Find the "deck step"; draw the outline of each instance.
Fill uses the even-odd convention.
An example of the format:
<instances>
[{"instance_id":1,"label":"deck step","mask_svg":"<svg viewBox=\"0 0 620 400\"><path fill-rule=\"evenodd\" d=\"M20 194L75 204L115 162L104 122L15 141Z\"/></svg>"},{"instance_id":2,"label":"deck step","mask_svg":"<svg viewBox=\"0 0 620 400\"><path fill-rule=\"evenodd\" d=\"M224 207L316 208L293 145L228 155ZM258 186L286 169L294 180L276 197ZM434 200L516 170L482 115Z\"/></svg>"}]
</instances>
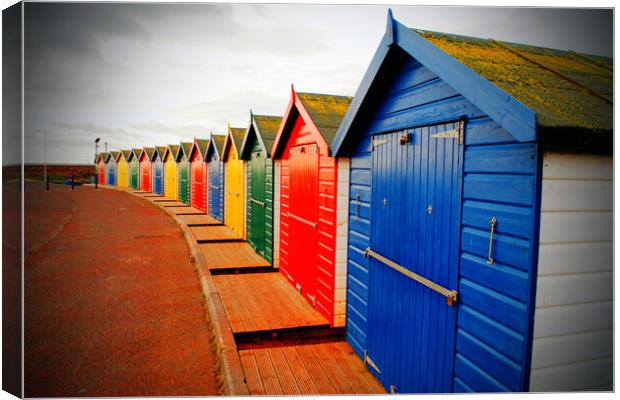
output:
<instances>
[{"instance_id":1,"label":"deck step","mask_svg":"<svg viewBox=\"0 0 620 400\"><path fill-rule=\"evenodd\" d=\"M234 335L245 332L259 332L263 331L282 332L286 329L329 328L329 322L306 301L288 282L280 273L253 273L251 274L221 275L213 276L223 302Z\"/></svg>"},{"instance_id":2,"label":"deck step","mask_svg":"<svg viewBox=\"0 0 620 400\"><path fill-rule=\"evenodd\" d=\"M186 225L190 226L204 226L219 225L223 225L223 223L209 215L203 214L201 215L180 215L176 217L183 221Z\"/></svg>"},{"instance_id":3,"label":"deck step","mask_svg":"<svg viewBox=\"0 0 620 400\"><path fill-rule=\"evenodd\" d=\"M247 242L227 242L223 243L203 243L198 245L205 258L208 269L212 271L216 269L245 268L266 267L270 267L271 264L258 255Z\"/></svg>"},{"instance_id":4,"label":"deck step","mask_svg":"<svg viewBox=\"0 0 620 400\"><path fill-rule=\"evenodd\" d=\"M362 361L345 341L290 346L241 350L239 353L250 395L296 395L345 394L386 394L385 390L377 380L365 367Z\"/></svg>"}]
</instances>

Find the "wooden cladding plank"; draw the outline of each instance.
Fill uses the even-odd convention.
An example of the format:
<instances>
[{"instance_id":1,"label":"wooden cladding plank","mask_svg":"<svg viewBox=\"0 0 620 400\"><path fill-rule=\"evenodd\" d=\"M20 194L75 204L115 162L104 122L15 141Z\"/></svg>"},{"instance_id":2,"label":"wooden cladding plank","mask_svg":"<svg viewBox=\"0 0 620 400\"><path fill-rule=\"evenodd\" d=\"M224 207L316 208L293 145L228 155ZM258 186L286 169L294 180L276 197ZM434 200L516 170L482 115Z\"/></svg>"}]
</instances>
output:
<instances>
[{"instance_id":1,"label":"wooden cladding plank","mask_svg":"<svg viewBox=\"0 0 620 400\"><path fill-rule=\"evenodd\" d=\"M575 154L552 152L545 152L543 160L543 179L597 180L604 180L611 181L613 178L613 157L601 155Z\"/></svg>"}]
</instances>

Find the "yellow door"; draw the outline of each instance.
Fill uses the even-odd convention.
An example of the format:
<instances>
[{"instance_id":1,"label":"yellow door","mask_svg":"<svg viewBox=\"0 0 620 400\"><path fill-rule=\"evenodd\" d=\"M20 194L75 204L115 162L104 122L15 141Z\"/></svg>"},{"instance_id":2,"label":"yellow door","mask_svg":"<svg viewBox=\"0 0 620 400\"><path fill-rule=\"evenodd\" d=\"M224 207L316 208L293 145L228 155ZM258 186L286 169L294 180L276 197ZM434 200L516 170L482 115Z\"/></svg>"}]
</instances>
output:
<instances>
[{"instance_id":1,"label":"yellow door","mask_svg":"<svg viewBox=\"0 0 620 400\"><path fill-rule=\"evenodd\" d=\"M244 220L245 212L244 201L245 197L244 190L244 161L239 159L236 149L232 145L225 164L225 188L226 192L225 203L225 224L241 237L245 239L245 231Z\"/></svg>"},{"instance_id":2,"label":"yellow door","mask_svg":"<svg viewBox=\"0 0 620 400\"><path fill-rule=\"evenodd\" d=\"M174 159L170 155L168 152L168 156L165 162L165 170L164 175L165 179L164 194L166 198L178 200L177 179L177 165Z\"/></svg>"},{"instance_id":3,"label":"yellow door","mask_svg":"<svg viewBox=\"0 0 620 400\"><path fill-rule=\"evenodd\" d=\"M124 157L121 157L117 165L118 169L118 178L117 183L118 187L122 188L126 188L129 186L128 173L128 165Z\"/></svg>"}]
</instances>

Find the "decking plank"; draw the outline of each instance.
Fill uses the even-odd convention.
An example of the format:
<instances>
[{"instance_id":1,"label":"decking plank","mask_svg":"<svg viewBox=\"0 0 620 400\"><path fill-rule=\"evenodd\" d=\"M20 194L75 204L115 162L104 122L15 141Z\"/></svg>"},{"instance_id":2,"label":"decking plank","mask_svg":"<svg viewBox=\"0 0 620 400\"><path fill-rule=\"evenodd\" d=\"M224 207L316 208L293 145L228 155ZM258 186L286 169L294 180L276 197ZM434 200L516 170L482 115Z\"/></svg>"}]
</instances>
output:
<instances>
[{"instance_id":1,"label":"decking plank","mask_svg":"<svg viewBox=\"0 0 620 400\"><path fill-rule=\"evenodd\" d=\"M224 225L212 225L210 226L201 226L189 227L190 230L194 237L198 241L227 241L242 240L233 230L228 227Z\"/></svg>"},{"instance_id":2,"label":"decking plank","mask_svg":"<svg viewBox=\"0 0 620 400\"><path fill-rule=\"evenodd\" d=\"M271 330L298 327L305 327L328 326L328 321L314 309L277 273L259 273L255 274L216 275L214 279L219 289L227 313L231 320L231 327L234 333L251 332L257 329ZM242 321L242 329L237 322L237 317Z\"/></svg>"},{"instance_id":3,"label":"decking plank","mask_svg":"<svg viewBox=\"0 0 620 400\"><path fill-rule=\"evenodd\" d=\"M284 393L277 378L276 372L272 363L267 349L256 349L252 350L248 350L253 352L258 366L265 393L269 395L283 395Z\"/></svg>"},{"instance_id":4,"label":"decking plank","mask_svg":"<svg viewBox=\"0 0 620 400\"><path fill-rule=\"evenodd\" d=\"M293 372L300 390L303 395L315 395L320 393L310 374L302 360L296 346L286 346L281 348L290 367Z\"/></svg>"},{"instance_id":5,"label":"decking plank","mask_svg":"<svg viewBox=\"0 0 620 400\"><path fill-rule=\"evenodd\" d=\"M177 207L167 207L167 210L169 210L177 215L184 215L191 214L200 215L204 215L206 214L202 211L190 206L181 206Z\"/></svg>"},{"instance_id":6,"label":"decking plank","mask_svg":"<svg viewBox=\"0 0 620 400\"><path fill-rule=\"evenodd\" d=\"M355 388L351 384L347 377L339 367L335 361L331 350L327 348L324 344L316 344L314 345L310 345L318 361L318 363L325 371L337 393L342 394L349 394L356 393Z\"/></svg>"},{"instance_id":7,"label":"decking plank","mask_svg":"<svg viewBox=\"0 0 620 400\"><path fill-rule=\"evenodd\" d=\"M225 242L223 243L207 243L199 244L199 248L205 257L208 269L238 268L251 267L270 267L269 263L257 254L253 250L247 242Z\"/></svg>"},{"instance_id":8,"label":"decking plank","mask_svg":"<svg viewBox=\"0 0 620 400\"><path fill-rule=\"evenodd\" d=\"M335 342L337 343L332 343L342 355L343 358L347 360L351 369L359 379L361 379L369 390L374 393L382 393L386 391L379 382L366 368L363 361L359 358L347 342Z\"/></svg>"},{"instance_id":9,"label":"decking plank","mask_svg":"<svg viewBox=\"0 0 620 400\"><path fill-rule=\"evenodd\" d=\"M277 377L279 381L283 391L287 395L301 395L302 393L297 384L296 380L297 378L291 369L281 348L280 347L267 349L277 373Z\"/></svg>"},{"instance_id":10,"label":"decking plank","mask_svg":"<svg viewBox=\"0 0 620 400\"><path fill-rule=\"evenodd\" d=\"M314 353L314 350L308 345L301 345L296 347L296 349L300 355L301 361L304 364L320 394L333 394L337 393L336 390L324 369L320 364Z\"/></svg>"},{"instance_id":11,"label":"decking plank","mask_svg":"<svg viewBox=\"0 0 620 400\"><path fill-rule=\"evenodd\" d=\"M260 372L256 360L254 356L254 352L250 351L240 351L239 353L246 381L250 394L251 395L265 395L266 393L260 374Z\"/></svg>"},{"instance_id":12,"label":"decking plank","mask_svg":"<svg viewBox=\"0 0 620 400\"><path fill-rule=\"evenodd\" d=\"M177 217L189 226L194 225L222 225L222 223L218 220L209 215L180 215Z\"/></svg>"}]
</instances>

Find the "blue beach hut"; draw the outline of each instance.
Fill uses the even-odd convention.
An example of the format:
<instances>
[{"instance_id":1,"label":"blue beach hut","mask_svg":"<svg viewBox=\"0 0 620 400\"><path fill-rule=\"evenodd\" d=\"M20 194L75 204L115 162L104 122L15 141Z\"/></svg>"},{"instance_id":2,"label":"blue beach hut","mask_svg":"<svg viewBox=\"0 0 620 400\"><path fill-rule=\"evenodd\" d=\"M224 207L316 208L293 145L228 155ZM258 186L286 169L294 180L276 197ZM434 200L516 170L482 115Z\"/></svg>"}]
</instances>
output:
<instances>
[{"instance_id":1,"label":"blue beach hut","mask_svg":"<svg viewBox=\"0 0 620 400\"><path fill-rule=\"evenodd\" d=\"M330 148L334 156L351 157L347 273L347 340L387 390L400 393L437 392L612 390L612 337L612 193L613 67L611 59L577 53L411 29L393 19L390 11L385 34Z\"/></svg>"},{"instance_id":2,"label":"blue beach hut","mask_svg":"<svg viewBox=\"0 0 620 400\"><path fill-rule=\"evenodd\" d=\"M222 159L222 155L226 138L226 135L212 135L206 153L206 161L208 165L208 214L222 222L224 221L224 204L225 200L224 175L224 165Z\"/></svg>"}]
</instances>

